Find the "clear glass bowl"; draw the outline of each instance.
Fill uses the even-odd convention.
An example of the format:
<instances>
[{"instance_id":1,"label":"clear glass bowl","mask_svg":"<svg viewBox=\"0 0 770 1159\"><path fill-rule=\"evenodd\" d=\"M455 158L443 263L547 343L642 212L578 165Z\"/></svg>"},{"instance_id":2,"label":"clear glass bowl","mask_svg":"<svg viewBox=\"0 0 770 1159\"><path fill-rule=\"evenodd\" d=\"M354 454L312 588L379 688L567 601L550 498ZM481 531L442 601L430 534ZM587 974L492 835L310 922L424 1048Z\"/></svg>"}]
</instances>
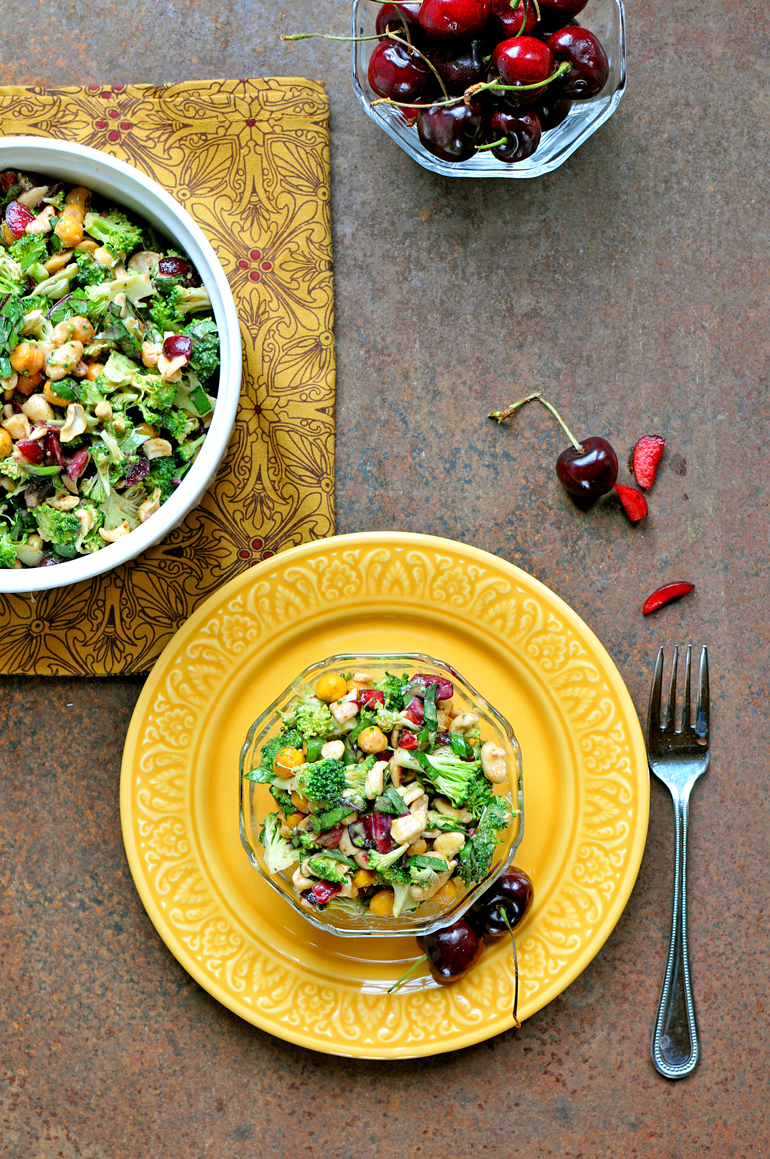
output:
<instances>
[{"instance_id":1,"label":"clear glass bowl","mask_svg":"<svg viewBox=\"0 0 770 1159\"><path fill-rule=\"evenodd\" d=\"M498 177L520 179L536 177L556 169L613 114L624 91L626 79L625 16L622 0L589 0L588 6L576 17L579 23L596 34L607 53L610 67L609 79L602 93L588 101L574 102L567 119L554 129L544 133L537 151L530 158L515 164L506 164L487 152L478 153L465 162L451 163L435 157L422 146L416 128L408 125L400 109L383 105L372 107L372 101L377 97L367 81L368 61L377 41L360 41L352 43L352 81L354 90L367 115L415 161L432 172L451 177ZM351 36L373 35L378 7L369 0L353 0L351 16Z\"/></svg>"},{"instance_id":2,"label":"clear glass bowl","mask_svg":"<svg viewBox=\"0 0 770 1159\"><path fill-rule=\"evenodd\" d=\"M241 841L253 867L304 919L321 930L343 936L409 936L424 935L458 920L476 899L511 863L523 836L523 799L521 754L515 735L508 721L450 666L427 655L400 653L381 653L372 655L337 655L306 668L257 719L250 728L241 754L239 784ZM388 671L411 674L428 671L445 676L454 684L454 704L479 715L482 740L495 742L506 751L509 781L495 787L495 791L505 798L514 816L496 849L491 868L484 880L458 894L450 906L443 908L433 901L424 902L415 912L395 918L375 917L365 911L359 916L337 911L332 906L313 913L301 906L295 894L290 871L270 875L266 869L259 835L267 813L275 811L275 803L266 786L244 779L243 775L259 765L259 754L263 745L283 727L277 710L285 710L302 686L316 683L326 672L345 672L364 669L377 681Z\"/></svg>"}]
</instances>

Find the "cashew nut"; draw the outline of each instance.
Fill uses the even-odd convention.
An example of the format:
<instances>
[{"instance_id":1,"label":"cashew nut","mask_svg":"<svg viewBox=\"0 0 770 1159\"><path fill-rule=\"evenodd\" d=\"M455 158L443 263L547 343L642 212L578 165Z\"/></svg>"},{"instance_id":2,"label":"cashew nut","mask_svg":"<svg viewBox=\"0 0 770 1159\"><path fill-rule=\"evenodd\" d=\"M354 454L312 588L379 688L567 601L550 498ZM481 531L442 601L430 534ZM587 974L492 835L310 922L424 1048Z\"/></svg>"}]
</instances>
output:
<instances>
[{"instance_id":1,"label":"cashew nut","mask_svg":"<svg viewBox=\"0 0 770 1159\"><path fill-rule=\"evenodd\" d=\"M338 701L328 705L332 716L338 724L343 725L350 721L358 712L358 705L353 701ZM147 444L145 442L144 447L146 455Z\"/></svg>"},{"instance_id":2,"label":"cashew nut","mask_svg":"<svg viewBox=\"0 0 770 1159\"><path fill-rule=\"evenodd\" d=\"M113 543L130 532L130 526L125 519L117 528L108 531L103 528L98 529L100 536L108 543Z\"/></svg>"},{"instance_id":3,"label":"cashew nut","mask_svg":"<svg viewBox=\"0 0 770 1159\"><path fill-rule=\"evenodd\" d=\"M340 759L344 756L345 750L345 745L343 741L339 740L327 741L322 747L321 752L321 758L327 758Z\"/></svg>"},{"instance_id":4,"label":"cashew nut","mask_svg":"<svg viewBox=\"0 0 770 1159\"><path fill-rule=\"evenodd\" d=\"M80 403L72 403L67 406L66 415L66 420L60 432L59 436L61 443L66 443L70 442L87 430L87 426L84 409Z\"/></svg>"},{"instance_id":5,"label":"cashew nut","mask_svg":"<svg viewBox=\"0 0 770 1159\"><path fill-rule=\"evenodd\" d=\"M388 761L377 761L372 767L367 774L365 786L365 794L368 800L374 800L378 795L382 793L384 785L384 775L388 765Z\"/></svg>"},{"instance_id":6,"label":"cashew nut","mask_svg":"<svg viewBox=\"0 0 770 1159\"><path fill-rule=\"evenodd\" d=\"M487 742L482 745L480 757L483 771L485 776L490 782L498 784L506 780L507 776L507 771L505 759L506 755L505 750L491 742Z\"/></svg>"},{"instance_id":7,"label":"cashew nut","mask_svg":"<svg viewBox=\"0 0 770 1159\"><path fill-rule=\"evenodd\" d=\"M425 810L414 813L410 813L395 819L391 826L391 838L399 845L408 845L421 836L426 827L427 817Z\"/></svg>"},{"instance_id":8,"label":"cashew nut","mask_svg":"<svg viewBox=\"0 0 770 1159\"><path fill-rule=\"evenodd\" d=\"M172 447L169 441L162 438L147 439L142 445L142 449L145 456L149 459L167 457L172 454Z\"/></svg>"},{"instance_id":9,"label":"cashew nut","mask_svg":"<svg viewBox=\"0 0 770 1159\"><path fill-rule=\"evenodd\" d=\"M463 834L458 832L446 832L439 835L435 840L433 846L433 851L449 860L465 846L465 838Z\"/></svg>"},{"instance_id":10,"label":"cashew nut","mask_svg":"<svg viewBox=\"0 0 770 1159\"><path fill-rule=\"evenodd\" d=\"M474 713L462 713L453 719L450 728L449 732L457 732L464 733L468 731L478 724L480 719L478 715Z\"/></svg>"},{"instance_id":11,"label":"cashew nut","mask_svg":"<svg viewBox=\"0 0 770 1159\"><path fill-rule=\"evenodd\" d=\"M141 504L138 510L138 516L140 523L143 523L159 510L161 499L161 493L160 488L155 488L151 496Z\"/></svg>"}]
</instances>

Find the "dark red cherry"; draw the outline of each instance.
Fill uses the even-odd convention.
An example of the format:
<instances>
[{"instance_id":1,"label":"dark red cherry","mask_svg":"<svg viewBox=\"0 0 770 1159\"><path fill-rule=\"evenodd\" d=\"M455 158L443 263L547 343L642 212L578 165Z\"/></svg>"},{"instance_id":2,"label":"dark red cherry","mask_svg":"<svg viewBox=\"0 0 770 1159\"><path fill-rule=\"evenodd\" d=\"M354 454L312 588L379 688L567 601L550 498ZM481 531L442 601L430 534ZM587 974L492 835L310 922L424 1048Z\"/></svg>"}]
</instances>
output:
<instances>
[{"instance_id":1,"label":"dark red cherry","mask_svg":"<svg viewBox=\"0 0 770 1159\"><path fill-rule=\"evenodd\" d=\"M424 90L432 75L426 63L416 54L398 42L385 39L376 46L369 60L368 77L370 85L379 96L405 102L414 101Z\"/></svg>"},{"instance_id":2,"label":"dark red cherry","mask_svg":"<svg viewBox=\"0 0 770 1159\"><path fill-rule=\"evenodd\" d=\"M419 23L424 32L436 40L471 37L482 29L488 19L490 0L423 0L419 15Z\"/></svg>"},{"instance_id":3,"label":"dark red cherry","mask_svg":"<svg viewBox=\"0 0 770 1159\"><path fill-rule=\"evenodd\" d=\"M491 63L498 73L504 84L516 86L531 86L548 80L556 68L553 55L545 43L533 37L521 36L506 40L497 45L493 51ZM525 104L532 103L545 93L545 85L539 89L527 88L521 95L521 101ZM516 98L516 94L509 91L505 95L507 99Z\"/></svg>"},{"instance_id":4,"label":"dark red cherry","mask_svg":"<svg viewBox=\"0 0 770 1159\"><path fill-rule=\"evenodd\" d=\"M193 343L191 338L185 335L170 335L165 339L163 347L163 354L168 359L185 358L185 366L189 361L193 348Z\"/></svg>"},{"instance_id":5,"label":"dark red cherry","mask_svg":"<svg viewBox=\"0 0 770 1159\"><path fill-rule=\"evenodd\" d=\"M520 31L526 15L526 23L523 34L529 35L534 33L538 23L537 14L532 0L525 0L526 10L521 0L516 4L512 5L511 0L490 0L490 16L485 32L494 38L494 43L516 36Z\"/></svg>"},{"instance_id":6,"label":"dark red cherry","mask_svg":"<svg viewBox=\"0 0 770 1159\"><path fill-rule=\"evenodd\" d=\"M572 101L560 95L557 90L550 88L540 100L535 107L540 122L542 131L547 132L559 126L567 117L572 105Z\"/></svg>"},{"instance_id":7,"label":"dark red cherry","mask_svg":"<svg viewBox=\"0 0 770 1159\"><path fill-rule=\"evenodd\" d=\"M499 160L511 164L524 160L533 154L539 145L541 134L541 126L537 113L532 109L524 109L515 111L497 110L491 117L488 136L490 141L506 137L506 143L495 147L491 151Z\"/></svg>"},{"instance_id":8,"label":"dark red cherry","mask_svg":"<svg viewBox=\"0 0 770 1159\"><path fill-rule=\"evenodd\" d=\"M557 476L564 487L570 494L587 499L597 498L611 490L616 481L618 470L618 461L614 449L606 439L599 437L591 437L581 441L581 451L571 446L562 451L557 460L556 468Z\"/></svg>"},{"instance_id":9,"label":"dark red cherry","mask_svg":"<svg viewBox=\"0 0 770 1159\"><path fill-rule=\"evenodd\" d=\"M461 162L471 157L482 139L484 126L483 106L480 101L472 100L468 106L463 103L447 107L433 106L418 113L417 122L418 133L423 146L434 155L447 162Z\"/></svg>"},{"instance_id":10,"label":"dark red cherry","mask_svg":"<svg viewBox=\"0 0 770 1159\"><path fill-rule=\"evenodd\" d=\"M478 962L484 950L484 942L468 921L463 919L446 928L417 939L418 944L427 956L430 971L434 979L441 984L448 984L456 981L468 974Z\"/></svg>"},{"instance_id":11,"label":"dark red cherry","mask_svg":"<svg viewBox=\"0 0 770 1159\"><path fill-rule=\"evenodd\" d=\"M578 14L586 7L588 0L544 0L540 4L541 18L545 21L561 20L560 27L568 23L570 19Z\"/></svg>"},{"instance_id":12,"label":"dark red cherry","mask_svg":"<svg viewBox=\"0 0 770 1159\"><path fill-rule=\"evenodd\" d=\"M384 35L387 31L391 31L406 39L404 25L405 23L411 35L419 31L419 25L418 20L421 3L411 0L397 4L385 3L379 10L376 19L376 31L378 35Z\"/></svg>"},{"instance_id":13,"label":"dark red cherry","mask_svg":"<svg viewBox=\"0 0 770 1159\"><path fill-rule=\"evenodd\" d=\"M35 217L27 207L15 200L11 200L7 205L5 211L5 222L13 236L17 239L25 235L26 227L30 224L35 221Z\"/></svg>"},{"instance_id":14,"label":"dark red cherry","mask_svg":"<svg viewBox=\"0 0 770 1159\"><path fill-rule=\"evenodd\" d=\"M443 41L431 55L431 60L437 72L452 95L463 93L466 88L483 80L485 76L486 66L483 57L483 41L480 37L466 41Z\"/></svg>"},{"instance_id":15,"label":"dark red cherry","mask_svg":"<svg viewBox=\"0 0 770 1159\"><path fill-rule=\"evenodd\" d=\"M534 894L532 881L524 871L512 865L481 896L473 905L466 915L466 919L481 936L485 935L495 937L508 933L507 917L511 930L515 928L523 919L531 907Z\"/></svg>"},{"instance_id":16,"label":"dark red cherry","mask_svg":"<svg viewBox=\"0 0 770 1159\"><path fill-rule=\"evenodd\" d=\"M561 92L565 97L575 100L587 100L601 92L609 78L609 63L605 52L597 37L587 29L571 26L567 26L551 35L546 42L556 61L570 63L571 71L561 78L560 87Z\"/></svg>"}]
</instances>

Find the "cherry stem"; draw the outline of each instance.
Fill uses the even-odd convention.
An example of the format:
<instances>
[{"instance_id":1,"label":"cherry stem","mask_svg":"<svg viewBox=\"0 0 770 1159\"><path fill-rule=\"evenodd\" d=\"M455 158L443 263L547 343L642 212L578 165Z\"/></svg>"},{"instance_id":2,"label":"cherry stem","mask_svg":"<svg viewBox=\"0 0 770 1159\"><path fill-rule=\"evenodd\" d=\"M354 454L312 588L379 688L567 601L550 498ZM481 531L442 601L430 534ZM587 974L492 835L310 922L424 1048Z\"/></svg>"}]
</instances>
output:
<instances>
[{"instance_id":1,"label":"cherry stem","mask_svg":"<svg viewBox=\"0 0 770 1159\"><path fill-rule=\"evenodd\" d=\"M401 977L387 992L389 995L395 993L408 979L421 964L427 960L427 954L425 954L417 960L412 965Z\"/></svg>"},{"instance_id":2,"label":"cherry stem","mask_svg":"<svg viewBox=\"0 0 770 1159\"><path fill-rule=\"evenodd\" d=\"M487 416L501 424L507 419L511 417L518 408L534 400L540 401L552 414L557 420L575 449L582 452L583 448L551 403L542 396L541 392L536 392L512 404L502 411L492 412Z\"/></svg>"},{"instance_id":3,"label":"cherry stem","mask_svg":"<svg viewBox=\"0 0 770 1159\"><path fill-rule=\"evenodd\" d=\"M517 950L514 934L504 907L500 906L498 911L509 931L511 938L513 955L515 979L514 991L513 1020L515 1028L519 1029L521 1024L518 1018L519 976L519 972Z\"/></svg>"},{"instance_id":4,"label":"cherry stem","mask_svg":"<svg viewBox=\"0 0 770 1159\"><path fill-rule=\"evenodd\" d=\"M462 98L468 106L473 96L480 92L487 90L496 91L510 91L525 92L531 90L539 90L552 83L560 77L571 71L571 65L566 61L561 63L554 73L549 77L540 82L533 83L526 85L506 85L499 83L499 77L490 82L481 82L466 89Z\"/></svg>"},{"instance_id":5,"label":"cherry stem","mask_svg":"<svg viewBox=\"0 0 770 1159\"><path fill-rule=\"evenodd\" d=\"M325 39L335 41L357 42L377 40L381 39L380 35L357 36L357 37L323 34L312 32L309 33L293 34L281 34L280 39L285 42L291 42L314 38Z\"/></svg>"},{"instance_id":6,"label":"cherry stem","mask_svg":"<svg viewBox=\"0 0 770 1159\"><path fill-rule=\"evenodd\" d=\"M421 58L428 66L436 78L441 88L445 98L449 101L449 95L443 80L432 63L429 58L425 55L409 41L407 42L389 30L386 34L389 38L407 46L413 52ZM404 21L405 28L407 27Z\"/></svg>"},{"instance_id":7,"label":"cherry stem","mask_svg":"<svg viewBox=\"0 0 770 1159\"><path fill-rule=\"evenodd\" d=\"M508 141L508 137L504 136L493 142L482 145L477 147L477 152L485 151L493 149L499 146L505 145Z\"/></svg>"}]
</instances>

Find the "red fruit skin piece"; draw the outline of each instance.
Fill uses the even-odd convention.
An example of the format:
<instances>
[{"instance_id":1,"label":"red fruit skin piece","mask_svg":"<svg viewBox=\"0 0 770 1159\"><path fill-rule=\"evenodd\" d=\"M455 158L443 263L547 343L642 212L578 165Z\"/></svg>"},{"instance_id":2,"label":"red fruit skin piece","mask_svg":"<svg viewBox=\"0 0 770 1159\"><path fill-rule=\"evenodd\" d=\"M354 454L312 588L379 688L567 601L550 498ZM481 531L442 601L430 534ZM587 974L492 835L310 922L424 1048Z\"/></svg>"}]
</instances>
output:
<instances>
[{"instance_id":1,"label":"red fruit skin piece","mask_svg":"<svg viewBox=\"0 0 770 1159\"><path fill-rule=\"evenodd\" d=\"M25 235L27 225L35 221L35 217L27 208L17 201L13 200L6 206L5 215L5 220L10 231L17 239Z\"/></svg>"},{"instance_id":2,"label":"red fruit skin piece","mask_svg":"<svg viewBox=\"0 0 770 1159\"><path fill-rule=\"evenodd\" d=\"M362 689L359 693L358 699L361 704L365 706L380 705L384 707L384 692L374 689Z\"/></svg>"},{"instance_id":3,"label":"red fruit skin piece","mask_svg":"<svg viewBox=\"0 0 770 1159\"><path fill-rule=\"evenodd\" d=\"M19 440L16 445L19 452L28 462L35 464L42 464L45 454L45 439L36 439L34 440Z\"/></svg>"},{"instance_id":4,"label":"red fruit skin piece","mask_svg":"<svg viewBox=\"0 0 770 1159\"><path fill-rule=\"evenodd\" d=\"M412 733L406 730L404 730L401 734L399 741L399 747L407 751L415 749L418 747L418 742L416 736Z\"/></svg>"},{"instance_id":5,"label":"red fruit skin piece","mask_svg":"<svg viewBox=\"0 0 770 1159\"><path fill-rule=\"evenodd\" d=\"M341 883L319 880L315 884L310 892L311 892L317 905L322 906L326 904L333 896L341 891Z\"/></svg>"},{"instance_id":6,"label":"red fruit skin piece","mask_svg":"<svg viewBox=\"0 0 770 1159\"><path fill-rule=\"evenodd\" d=\"M617 492L624 509L629 519L633 524L648 516L648 508L646 500L643 494L633 488L616 484L614 488Z\"/></svg>"},{"instance_id":7,"label":"red fruit skin piece","mask_svg":"<svg viewBox=\"0 0 770 1159\"><path fill-rule=\"evenodd\" d=\"M645 435L638 440L634 448L632 458L633 471L637 484L641 487L648 489L652 486L665 448L665 438L659 435Z\"/></svg>"},{"instance_id":8,"label":"red fruit skin piece","mask_svg":"<svg viewBox=\"0 0 770 1159\"><path fill-rule=\"evenodd\" d=\"M660 587L650 595L643 605L643 614L647 615L667 604L681 598L694 590L694 584L684 581L675 581Z\"/></svg>"}]
</instances>

